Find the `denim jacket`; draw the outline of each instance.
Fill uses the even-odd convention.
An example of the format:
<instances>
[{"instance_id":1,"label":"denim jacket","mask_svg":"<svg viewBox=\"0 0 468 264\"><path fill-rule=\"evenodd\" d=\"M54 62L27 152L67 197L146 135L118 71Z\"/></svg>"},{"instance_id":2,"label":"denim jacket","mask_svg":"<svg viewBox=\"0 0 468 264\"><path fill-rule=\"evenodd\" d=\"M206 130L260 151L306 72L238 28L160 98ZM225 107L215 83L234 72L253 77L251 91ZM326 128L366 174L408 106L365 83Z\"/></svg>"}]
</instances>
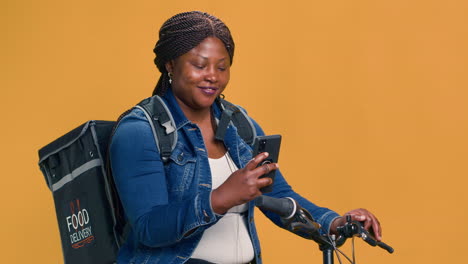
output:
<instances>
[{"instance_id":1,"label":"denim jacket","mask_svg":"<svg viewBox=\"0 0 468 264\"><path fill-rule=\"evenodd\" d=\"M111 166L119 195L132 230L119 252L118 263L132 263L136 264L151 263L178 264L188 260L199 242L205 229L216 223L222 216L215 213L211 206L211 175L206 147L199 127L187 119L180 108L171 90L162 96L174 118L178 140L168 162L163 163L157 148L150 125L141 109L134 109L122 119L113 137L110 147ZM317 206L295 193L285 180L281 173L277 171L273 191L267 195L277 197L292 197L314 217L328 232L331 222L339 215L329 209ZM238 136L236 127L230 124L224 138L224 144L237 167L242 168L252 159L252 148ZM248 228L255 254L255 263L262 263L260 246L254 222L254 202L249 202L247 218ZM263 212L278 226L282 225L278 216L269 212ZM219 119L222 111L213 103L213 114ZM252 120L259 136L264 134L258 124Z\"/></svg>"}]
</instances>

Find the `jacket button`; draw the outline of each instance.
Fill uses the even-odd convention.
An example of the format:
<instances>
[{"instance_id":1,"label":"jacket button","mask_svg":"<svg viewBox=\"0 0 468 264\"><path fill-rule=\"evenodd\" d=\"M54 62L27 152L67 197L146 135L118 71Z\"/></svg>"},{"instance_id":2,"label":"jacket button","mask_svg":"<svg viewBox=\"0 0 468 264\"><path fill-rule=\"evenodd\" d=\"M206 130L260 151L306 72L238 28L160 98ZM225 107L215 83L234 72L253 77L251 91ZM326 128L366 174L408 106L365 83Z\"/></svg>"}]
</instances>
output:
<instances>
[{"instance_id":1,"label":"jacket button","mask_svg":"<svg viewBox=\"0 0 468 264\"><path fill-rule=\"evenodd\" d=\"M183 153L182 153L180 154L179 154L177 158L179 162L183 161L184 157Z\"/></svg>"}]
</instances>

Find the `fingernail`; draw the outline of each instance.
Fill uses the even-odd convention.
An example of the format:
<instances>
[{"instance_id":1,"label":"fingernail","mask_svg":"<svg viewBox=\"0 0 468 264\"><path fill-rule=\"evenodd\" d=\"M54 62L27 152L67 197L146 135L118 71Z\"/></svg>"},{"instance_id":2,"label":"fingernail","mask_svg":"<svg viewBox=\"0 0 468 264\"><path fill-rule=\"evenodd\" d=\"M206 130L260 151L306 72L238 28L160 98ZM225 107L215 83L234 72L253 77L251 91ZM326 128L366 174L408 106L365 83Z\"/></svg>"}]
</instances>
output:
<instances>
[{"instance_id":1,"label":"fingernail","mask_svg":"<svg viewBox=\"0 0 468 264\"><path fill-rule=\"evenodd\" d=\"M265 157L268 157L269 155L269 153L268 152L264 152Z\"/></svg>"},{"instance_id":2,"label":"fingernail","mask_svg":"<svg viewBox=\"0 0 468 264\"><path fill-rule=\"evenodd\" d=\"M276 168L278 169L279 168L279 164L275 163Z\"/></svg>"}]
</instances>

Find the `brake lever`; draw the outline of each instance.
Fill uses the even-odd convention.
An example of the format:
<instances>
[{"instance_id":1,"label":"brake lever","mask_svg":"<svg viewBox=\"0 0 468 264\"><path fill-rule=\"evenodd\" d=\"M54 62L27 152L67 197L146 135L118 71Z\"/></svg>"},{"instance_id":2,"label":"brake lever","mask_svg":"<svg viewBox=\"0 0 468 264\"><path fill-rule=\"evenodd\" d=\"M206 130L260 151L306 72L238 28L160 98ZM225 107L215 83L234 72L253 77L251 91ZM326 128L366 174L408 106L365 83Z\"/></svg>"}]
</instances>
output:
<instances>
[{"instance_id":1,"label":"brake lever","mask_svg":"<svg viewBox=\"0 0 468 264\"><path fill-rule=\"evenodd\" d=\"M283 222L287 228L287 229L296 234L304 238L314 240L320 236L319 232L320 226L313 218L308 211L302 208L299 208L293 217L289 219L284 219Z\"/></svg>"},{"instance_id":2,"label":"brake lever","mask_svg":"<svg viewBox=\"0 0 468 264\"><path fill-rule=\"evenodd\" d=\"M342 236L347 237L357 236L362 238L365 242L374 247L378 246L383 249L384 249L390 253L394 253L394 249L390 246L383 242L379 241L378 241L371 235L369 231L365 230L362 225L362 223L355 221L351 221L351 216L346 216L347 221L345 225L341 227L339 227L339 232Z\"/></svg>"}]
</instances>

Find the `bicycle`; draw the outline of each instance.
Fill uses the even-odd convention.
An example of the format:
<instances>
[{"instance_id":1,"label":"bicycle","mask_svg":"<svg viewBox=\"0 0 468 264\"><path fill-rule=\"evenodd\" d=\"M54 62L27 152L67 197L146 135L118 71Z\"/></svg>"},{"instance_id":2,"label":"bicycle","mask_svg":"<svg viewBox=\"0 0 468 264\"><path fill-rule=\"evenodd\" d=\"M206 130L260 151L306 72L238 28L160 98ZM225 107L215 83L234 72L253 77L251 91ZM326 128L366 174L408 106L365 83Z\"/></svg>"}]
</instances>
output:
<instances>
[{"instance_id":1,"label":"bicycle","mask_svg":"<svg viewBox=\"0 0 468 264\"><path fill-rule=\"evenodd\" d=\"M339 253L343 255L351 264L355 264L354 243L354 237L361 237L365 242L374 247L377 246L391 253L395 252L393 248L383 242L376 240L369 231L365 230L362 224L357 221L352 221L350 215L346 216L346 223L342 226L337 227L338 236L320 233L321 225L316 222L308 211L298 205L298 204L293 198L275 198L262 195L256 199L256 206L261 209L273 212L279 215L288 230L304 238L315 241L319 245L319 249L322 251L324 264L334 264L334 251L340 264L342 263ZM352 260L341 251L338 248L344 244L348 238L353 238L353 253Z\"/></svg>"}]
</instances>

